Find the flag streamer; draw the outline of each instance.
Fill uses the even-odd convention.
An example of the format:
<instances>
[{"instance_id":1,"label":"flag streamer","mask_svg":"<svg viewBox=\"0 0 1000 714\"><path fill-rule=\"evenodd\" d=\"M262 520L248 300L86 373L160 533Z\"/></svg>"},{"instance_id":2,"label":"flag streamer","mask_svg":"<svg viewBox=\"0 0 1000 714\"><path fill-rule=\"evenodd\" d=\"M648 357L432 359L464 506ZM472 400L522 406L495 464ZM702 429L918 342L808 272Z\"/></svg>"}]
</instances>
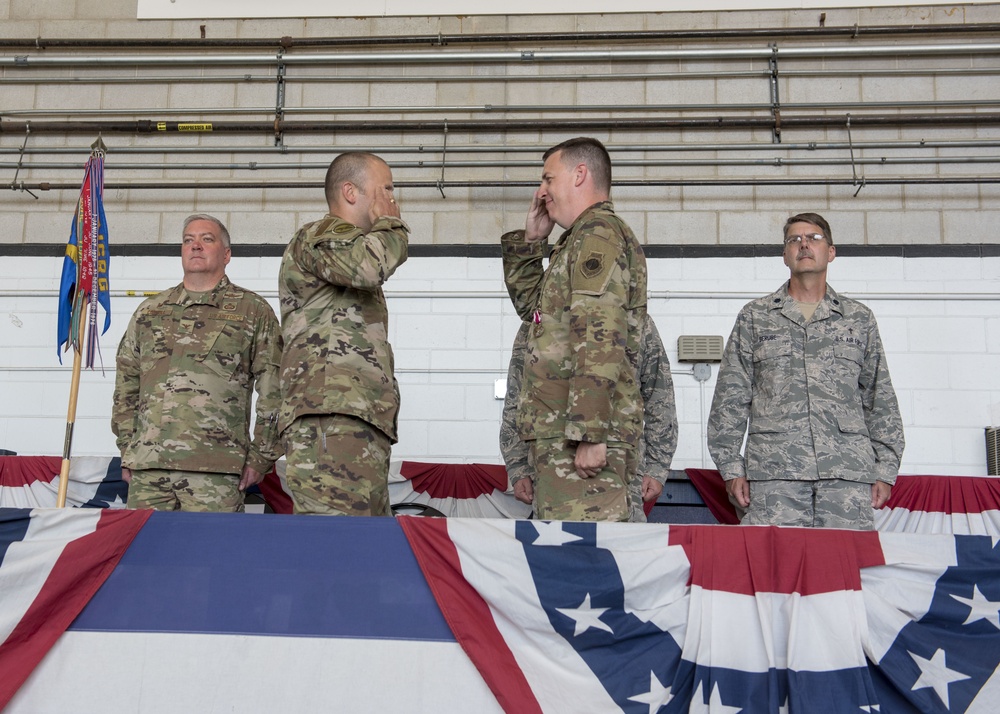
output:
<instances>
[{"instance_id":1,"label":"flag streamer","mask_svg":"<svg viewBox=\"0 0 1000 714\"><path fill-rule=\"evenodd\" d=\"M109 329L111 316L108 274L109 259L107 226L103 203L104 159L107 148L100 138L92 146L92 151L87 163L63 264L59 298L57 355L62 363L62 352L72 349L85 355L84 364L89 370L94 368L95 357L99 354L98 331L98 304L104 308L105 320L101 335Z\"/></svg>"}]
</instances>

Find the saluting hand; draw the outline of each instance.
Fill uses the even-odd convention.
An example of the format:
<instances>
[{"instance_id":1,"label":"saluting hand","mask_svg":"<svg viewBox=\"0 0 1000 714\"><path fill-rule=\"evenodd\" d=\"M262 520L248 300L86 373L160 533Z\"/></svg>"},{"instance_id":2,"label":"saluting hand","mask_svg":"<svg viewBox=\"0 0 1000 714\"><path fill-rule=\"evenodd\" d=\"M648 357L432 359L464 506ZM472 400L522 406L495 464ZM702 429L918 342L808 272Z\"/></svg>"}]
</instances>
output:
<instances>
[{"instance_id":1,"label":"saluting hand","mask_svg":"<svg viewBox=\"0 0 1000 714\"><path fill-rule=\"evenodd\" d=\"M372 223L385 216L400 218L400 212L399 205L396 201L392 190L384 187L379 187L373 200L370 209L370 217Z\"/></svg>"},{"instance_id":2,"label":"saluting hand","mask_svg":"<svg viewBox=\"0 0 1000 714\"><path fill-rule=\"evenodd\" d=\"M555 225L555 221L549 216L544 199L540 197L540 190L536 190L526 219L525 230L525 240L528 242L534 242L542 240L548 237Z\"/></svg>"}]
</instances>

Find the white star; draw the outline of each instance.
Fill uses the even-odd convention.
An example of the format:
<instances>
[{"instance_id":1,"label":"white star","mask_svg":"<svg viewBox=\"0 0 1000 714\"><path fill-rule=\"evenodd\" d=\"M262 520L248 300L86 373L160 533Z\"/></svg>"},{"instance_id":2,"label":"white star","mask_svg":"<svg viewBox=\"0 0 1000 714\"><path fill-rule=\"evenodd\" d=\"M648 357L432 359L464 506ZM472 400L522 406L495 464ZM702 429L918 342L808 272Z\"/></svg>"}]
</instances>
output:
<instances>
[{"instance_id":1,"label":"white star","mask_svg":"<svg viewBox=\"0 0 1000 714\"><path fill-rule=\"evenodd\" d=\"M943 649L937 649L930 660L925 659L911 652L908 653L921 670L921 675L911 689L915 691L922 688L932 687L946 708L950 708L948 687L949 683L970 679L970 677L953 670L948 669L945 662L945 653Z\"/></svg>"},{"instance_id":2,"label":"white star","mask_svg":"<svg viewBox=\"0 0 1000 714\"><path fill-rule=\"evenodd\" d=\"M713 686L710 701L705 704L701 681L698 686L692 698L689 710L689 714L739 714L744 710L740 707L727 706L723 704L718 689L717 683Z\"/></svg>"},{"instance_id":3,"label":"white star","mask_svg":"<svg viewBox=\"0 0 1000 714\"><path fill-rule=\"evenodd\" d=\"M553 545L557 546L576 541L582 540L581 536L574 535L563 530L562 523L558 521L548 522L541 521L533 523L538 535L533 545L538 546Z\"/></svg>"},{"instance_id":4,"label":"white star","mask_svg":"<svg viewBox=\"0 0 1000 714\"><path fill-rule=\"evenodd\" d=\"M970 613L964 624L967 625L980 620L985 620L991 623L995 627L1000 631L1000 603L994 603L989 600L982 594L977 585L974 585L973 598L969 599L953 595L950 596L960 602L967 605L971 608Z\"/></svg>"},{"instance_id":5,"label":"white star","mask_svg":"<svg viewBox=\"0 0 1000 714\"><path fill-rule=\"evenodd\" d=\"M865 705L861 706L861 710L868 712L870 714L874 712L881 712L879 703L872 705Z\"/></svg>"},{"instance_id":6,"label":"white star","mask_svg":"<svg viewBox=\"0 0 1000 714\"><path fill-rule=\"evenodd\" d=\"M649 705L649 714L654 714L663 706L669 703L673 697L670 687L665 687L656 676L654 672L650 671L650 687L648 692L630 697L627 699L641 703Z\"/></svg>"},{"instance_id":7,"label":"white star","mask_svg":"<svg viewBox=\"0 0 1000 714\"><path fill-rule=\"evenodd\" d=\"M590 594L588 593L581 604L578 608L555 608L558 612L575 621L575 627L574 636L578 636L592 627L597 629L601 629L613 634L613 629L608 625L599 619L601 615L611 608L592 608L590 601Z\"/></svg>"}]
</instances>

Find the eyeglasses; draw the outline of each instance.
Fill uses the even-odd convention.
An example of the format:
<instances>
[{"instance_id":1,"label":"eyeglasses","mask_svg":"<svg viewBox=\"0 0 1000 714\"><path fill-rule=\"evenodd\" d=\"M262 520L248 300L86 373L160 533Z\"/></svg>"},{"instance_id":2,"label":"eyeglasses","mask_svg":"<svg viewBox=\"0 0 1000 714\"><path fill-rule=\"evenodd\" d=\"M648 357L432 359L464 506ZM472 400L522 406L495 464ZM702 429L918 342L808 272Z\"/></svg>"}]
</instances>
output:
<instances>
[{"instance_id":1,"label":"eyeglasses","mask_svg":"<svg viewBox=\"0 0 1000 714\"><path fill-rule=\"evenodd\" d=\"M791 245L802 244L813 245L825 240L825 236L818 233L808 233L810 234L793 235L787 236L784 241L785 246Z\"/></svg>"}]
</instances>

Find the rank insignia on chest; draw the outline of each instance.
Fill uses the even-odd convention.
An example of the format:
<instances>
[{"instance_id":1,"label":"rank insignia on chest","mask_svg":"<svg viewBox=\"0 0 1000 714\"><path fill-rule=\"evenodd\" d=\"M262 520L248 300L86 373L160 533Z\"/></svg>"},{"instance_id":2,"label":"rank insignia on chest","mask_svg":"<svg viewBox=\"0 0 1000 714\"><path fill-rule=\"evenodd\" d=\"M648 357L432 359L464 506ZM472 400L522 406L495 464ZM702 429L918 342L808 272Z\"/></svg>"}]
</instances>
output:
<instances>
[{"instance_id":1,"label":"rank insignia on chest","mask_svg":"<svg viewBox=\"0 0 1000 714\"><path fill-rule=\"evenodd\" d=\"M224 303L222 307L223 310L228 311L232 311L236 310L237 305L235 304L237 303Z\"/></svg>"},{"instance_id":2,"label":"rank insignia on chest","mask_svg":"<svg viewBox=\"0 0 1000 714\"><path fill-rule=\"evenodd\" d=\"M594 251L582 261L581 274L586 278L593 278L597 276L602 272L604 265L604 254Z\"/></svg>"}]
</instances>

